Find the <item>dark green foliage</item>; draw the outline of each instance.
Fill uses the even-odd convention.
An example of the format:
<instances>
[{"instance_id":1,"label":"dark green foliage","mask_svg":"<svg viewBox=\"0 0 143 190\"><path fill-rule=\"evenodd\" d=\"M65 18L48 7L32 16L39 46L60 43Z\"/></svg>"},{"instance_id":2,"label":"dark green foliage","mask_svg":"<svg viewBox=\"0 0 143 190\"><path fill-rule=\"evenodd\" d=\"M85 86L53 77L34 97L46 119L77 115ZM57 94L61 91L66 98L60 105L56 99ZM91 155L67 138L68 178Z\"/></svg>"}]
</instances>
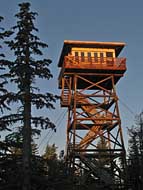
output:
<instances>
[{"instance_id":1,"label":"dark green foliage","mask_svg":"<svg viewBox=\"0 0 143 190\"><path fill-rule=\"evenodd\" d=\"M5 190L18 190L22 189L23 175L21 170L22 166L22 155L20 154L7 154L2 157L0 157L1 168L0 173L0 189ZM48 182L49 183L47 175L47 171L44 165L45 165L45 160L41 157L36 155L31 157L31 178L32 190L37 190L41 189L42 190L46 190L49 186Z\"/></svg>"},{"instance_id":2,"label":"dark green foliage","mask_svg":"<svg viewBox=\"0 0 143 190\"><path fill-rule=\"evenodd\" d=\"M5 71L7 66L8 66L8 61L4 59L5 56L3 52L2 51L2 44L4 40L5 37L9 37L11 34L11 32L9 31L5 31L4 28L0 27L0 112L3 113L4 111L4 109L10 109L6 103L6 99L8 98L8 92L6 88L5 87L6 83L7 85L7 79L5 75ZM5 128L3 126L1 122L0 125L0 130ZM1 22L3 19L4 18L0 16L0 24Z\"/></svg>"},{"instance_id":3,"label":"dark green foliage","mask_svg":"<svg viewBox=\"0 0 143 190\"><path fill-rule=\"evenodd\" d=\"M5 59L5 56L3 52L4 39L7 37L9 37L12 33L13 32L4 30L4 28L0 26L0 133L0 155L4 154L8 149L8 147L6 143L1 139L1 134L5 131L11 131L9 127L9 125L8 116L4 115L5 111L10 110L10 108L8 104L11 93L7 90L6 86L8 82L7 77L7 69L9 62L9 61ZM4 18L0 16L0 24L3 19Z\"/></svg>"},{"instance_id":4,"label":"dark green foliage","mask_svg":"<svg viewBox=\"0 0 143 190\"><path fill-rule=\"evenodd\" d=\"M131 129L127 130L129 131L129 150L128 167L128 181L130 182L130 186L131 184L133 190L139 190L143 188L143 113L142 113L138 115L137 119L136 126L133 126Z\"/></svg>"}]
</instances>

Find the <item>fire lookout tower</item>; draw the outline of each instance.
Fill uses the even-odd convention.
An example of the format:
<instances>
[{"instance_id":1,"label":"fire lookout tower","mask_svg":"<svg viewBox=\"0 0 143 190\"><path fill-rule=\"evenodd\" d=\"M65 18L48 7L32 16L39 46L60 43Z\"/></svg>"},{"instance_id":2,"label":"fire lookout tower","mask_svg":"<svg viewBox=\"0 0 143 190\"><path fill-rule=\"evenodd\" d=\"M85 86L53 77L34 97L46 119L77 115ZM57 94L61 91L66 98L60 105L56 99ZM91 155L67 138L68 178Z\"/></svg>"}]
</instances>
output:
<instances>
[{"instance_id":1,"label":"fire lookout tower","mask_svg":"<svg viewBox=\"0 0 143 190\"><path fill-rule=\"evenodd\" d=\"M117 42L75 41L64 41L64 43L58 66L61 68L59 78L59 87L61 90L61 106L68 108L67 136L66 157L69 174L74 178L76 185L92 184L99 189L126 189L125 184L126 184L125 179L125 150L122 132L120 115L118 105L118 98L115 87L120 78L123 77L126 70L126 58L119 58L118 56L125 45L125 43Z\"/></svg>"}]
</instances>

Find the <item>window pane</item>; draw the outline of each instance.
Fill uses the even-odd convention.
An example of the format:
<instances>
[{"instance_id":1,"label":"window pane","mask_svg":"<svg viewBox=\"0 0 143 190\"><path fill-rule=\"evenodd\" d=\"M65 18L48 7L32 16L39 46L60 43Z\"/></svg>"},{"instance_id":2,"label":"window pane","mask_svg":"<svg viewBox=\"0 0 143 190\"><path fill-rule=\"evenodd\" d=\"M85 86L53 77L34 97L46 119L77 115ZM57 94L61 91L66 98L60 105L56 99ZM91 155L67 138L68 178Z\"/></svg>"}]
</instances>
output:
<instances>
[{"instance_id":1,"label":"window pane","mask_svg":"<svg viewBox=\"0 0 143 190\"><path fill-rule=\"evenodd\" d=\"M75 61L79 61L78 52L75 52Z\"/></svg>"},{"instance_id":2,"label":"window pane","mask_svg":"<svg viewBox=\"0 0 143 190\"><path fill-rule=\"evenodd\" d=\"M81 52L81 61L84 61L84 52Z\"/></svg>"},{"instance_id":3,"label":"window pane","mask_svg":"<svg viewBox=\"0 0 143 190\"><path fill-rule=\"evenodd\" d=\"M87 57L88 55L88 61L91 62L91 52L88 52Z\"/></svg>"},{"instance_id":4,"label":"window pane","mask_svg":"<svg viewBox=\"0 0 143 190\"><path fill-rule=\"evenodd\" d=\"M104 54L102 53L100 53L100 60L102 64L104 61Z\"/></svg>"},{"instance_id":5,"label":"window pane","mask_svg":"<svg viewBox=\"0 0 143 190\"><path fill-rule=\"evenodd\" d=\"M97 62L98 62L98 55L95 51L94 56L94 61Z\"/></svg>"},{"instance_id":6,"label":"window pane","mask_svg":"<svg viewBox=\"0 0 143 190\"><path fill-rule=\"evenodd\" d=\"M104 57L103 53L100 53L100 57L103 58Z\"/></svg>"},{"instance_id":7,"label":"window pane","mask_svg":"<svg viewBox=\"0 0 143 190\"><path fill-rule=\"evenodd\" d=\"M106 57L113 57L113 52L106 52Z\"/></svg>"},{"instance_id":8,"label":"window pane","mask_svg":"<svg viewBox=\"0 0 143 190\"><path fill-rule=\"evenodd\" d=\"M75 56L78 56L78 52L75 52Z\"/></svg>"},{"instance_id":9,"label":"window pane","mask_svg":"<svg viewBox=\"0 0 143 190\"><path fill-rule=\"evenodd\" d=\"M84 57L84 52L81 52L81 57Z\"/></svg>"}]
</instances>

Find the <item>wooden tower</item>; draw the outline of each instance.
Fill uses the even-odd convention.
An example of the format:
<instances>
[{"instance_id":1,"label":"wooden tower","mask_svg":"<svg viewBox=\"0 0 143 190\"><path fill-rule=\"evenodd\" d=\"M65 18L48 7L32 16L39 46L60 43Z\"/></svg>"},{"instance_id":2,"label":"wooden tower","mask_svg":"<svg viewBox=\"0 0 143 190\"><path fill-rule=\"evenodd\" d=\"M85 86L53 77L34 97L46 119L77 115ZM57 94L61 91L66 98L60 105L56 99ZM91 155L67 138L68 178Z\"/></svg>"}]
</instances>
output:
<instances>
[{"instance_id":1,"label":"wooden tower","mask_svg":"<svg viewBox=\"0 0 143 190\"><path fill-rule=\"evenodd\" d=\"M61 107L68 107L67 137L66 154L66 158L69 170L69 174L73 176L75 184L83 186L89 184L101 189L125 189L126 182L125 181L125 150L122 132L120 115L118 105L118 98L115 86L126 70L126 58L119 58L118 56L126 43L114 42L72 41L64 41L64 44L58 65L60 68L59 83L59 87L61 90Z\"/></svg>"}]
</instances>

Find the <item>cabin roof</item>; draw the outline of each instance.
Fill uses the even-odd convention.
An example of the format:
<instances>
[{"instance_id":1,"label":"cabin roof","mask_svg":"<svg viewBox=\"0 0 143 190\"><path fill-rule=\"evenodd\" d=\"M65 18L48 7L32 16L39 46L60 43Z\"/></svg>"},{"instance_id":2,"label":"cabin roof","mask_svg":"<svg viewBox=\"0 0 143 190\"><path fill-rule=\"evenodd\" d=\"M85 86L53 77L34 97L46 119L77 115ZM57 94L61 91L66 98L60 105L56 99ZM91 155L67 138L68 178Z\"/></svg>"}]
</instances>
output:
<instances>
[{"instance_id":1,"label":"cabin roof","mask_svg":"<svg viewBox=\"0 0 143 190\"><path fill-rule=\"evenodd\" d=\"M119 54L126 44L122 42L105 42L89 41L77 41L69 40L65 40L63 46L61 54L59 61L58 66L61 67L63 63L64 56L68 55L68 53L72 50L70 49L74 47L89 48L110 48L115 49L115 53L117 58Z\"/></svg>"}]
</instances>

